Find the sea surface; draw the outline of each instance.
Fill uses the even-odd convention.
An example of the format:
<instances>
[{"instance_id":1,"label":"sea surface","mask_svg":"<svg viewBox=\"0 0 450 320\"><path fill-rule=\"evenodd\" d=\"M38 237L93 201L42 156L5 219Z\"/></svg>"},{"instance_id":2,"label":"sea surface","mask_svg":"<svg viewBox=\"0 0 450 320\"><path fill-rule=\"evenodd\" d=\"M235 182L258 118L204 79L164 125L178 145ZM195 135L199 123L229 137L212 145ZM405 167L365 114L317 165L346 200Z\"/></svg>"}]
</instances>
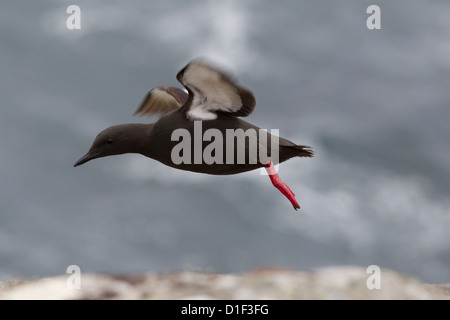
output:
<instances>
[{"instance_id":1,"label":"sea surface","mask_svg":"<svg viewBox=\"0 0 450 320\"><path fill-rule=\"evenodd\" d=\"M185 269L221 272L243 272L267 265L302 270L339 265L379 266L414 275L427 282L450 282L450 2L409 0L273 1L76 1L81 11L81 30L67 29L67 7L75 1L3 1L0 7L0 280L25 279L64 274L69 265L78 265L82 272L128 273L142 271L166 272ZM178 171L136 154L99 159L73 169L73 163L87 151L97 133L110 125L133 122L155 122L157 118L137 119L131 116L149 90L158 85L179 85L174 75L195 57L205 57L231 71L257 98L256 110L246 120L266 129L279 129L280 135L297 143L312 146L317 156L312 159L292 159L282 164L278 173L294 192L303 209L296 213L287 199L258 170L234 176L214 176ZM370 4L381 8L381 30L369 30L366 24Z\"/></svg>"}]
</instances>

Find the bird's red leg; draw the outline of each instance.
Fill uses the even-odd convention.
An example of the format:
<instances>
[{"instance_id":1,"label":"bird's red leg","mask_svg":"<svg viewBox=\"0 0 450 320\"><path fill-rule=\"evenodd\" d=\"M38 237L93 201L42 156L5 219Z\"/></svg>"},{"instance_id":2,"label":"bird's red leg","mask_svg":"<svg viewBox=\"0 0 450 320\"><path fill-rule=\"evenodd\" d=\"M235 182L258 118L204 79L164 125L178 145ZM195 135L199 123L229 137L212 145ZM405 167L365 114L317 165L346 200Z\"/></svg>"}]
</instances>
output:
<instances>
[{"instance_id":1,"label":"bird's red leg","mask_svg":"<svg viewBox=\"0 0 450 320\"><path fill-rule=\"evenodd\" d=\"M267 164L266 170L273 185L285 196L286 196L293 206L295 210L296 210L300 209L300 205L298 203L295 198L295 195L287 185L281 180L276 171L272 162L270 160Z\"/></svg>"}]
</instances>

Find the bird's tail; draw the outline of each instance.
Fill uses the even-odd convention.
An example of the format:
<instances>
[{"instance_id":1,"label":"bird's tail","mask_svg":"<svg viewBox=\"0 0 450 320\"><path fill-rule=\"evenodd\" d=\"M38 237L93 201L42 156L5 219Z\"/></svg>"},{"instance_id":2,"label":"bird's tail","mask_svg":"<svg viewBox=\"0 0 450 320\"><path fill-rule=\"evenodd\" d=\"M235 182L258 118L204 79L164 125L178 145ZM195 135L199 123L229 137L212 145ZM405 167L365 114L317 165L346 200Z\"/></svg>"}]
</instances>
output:
<instances>
[{"instance_id":1,"label":"bird's tail","mask_svg":"<svg viewBox=\"0 0 450 320\"><path fill-rule=\"evenodd\" d=\"M295 155L293 156L302 157L313 157L314 155L314 153L310 146L296 145L291 145L293 146L288 146L288 148L292 149L295 151Z\"/></svg>"}]
</instances>

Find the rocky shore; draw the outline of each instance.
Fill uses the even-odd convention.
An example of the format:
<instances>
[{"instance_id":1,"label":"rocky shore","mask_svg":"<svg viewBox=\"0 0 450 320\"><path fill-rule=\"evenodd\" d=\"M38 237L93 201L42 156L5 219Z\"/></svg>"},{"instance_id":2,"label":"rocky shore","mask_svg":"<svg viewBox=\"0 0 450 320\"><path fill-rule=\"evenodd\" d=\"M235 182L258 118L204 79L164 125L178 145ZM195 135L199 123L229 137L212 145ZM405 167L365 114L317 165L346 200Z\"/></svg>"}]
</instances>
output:
<instances>
[{"instance_id":1,"label":"rocky shore","mask_svg":"<svg viewBox=\"0 0 450 320\"><path fill-rule=\"evenodd\" d=\"M185 271L169 273L140 273L128 275L93 274L81 274L79 282L74 284L70 274L30 281L0 281L0 299L146 299L421 299L450 299L450 284L426 284L411 276L384 269L380 273L379 288L369 289L368 280L370 276L365 268L355 267L332 267L306 272L274 268L263 268L240 274L221 274Z\"/></svg>"}]
</instances>

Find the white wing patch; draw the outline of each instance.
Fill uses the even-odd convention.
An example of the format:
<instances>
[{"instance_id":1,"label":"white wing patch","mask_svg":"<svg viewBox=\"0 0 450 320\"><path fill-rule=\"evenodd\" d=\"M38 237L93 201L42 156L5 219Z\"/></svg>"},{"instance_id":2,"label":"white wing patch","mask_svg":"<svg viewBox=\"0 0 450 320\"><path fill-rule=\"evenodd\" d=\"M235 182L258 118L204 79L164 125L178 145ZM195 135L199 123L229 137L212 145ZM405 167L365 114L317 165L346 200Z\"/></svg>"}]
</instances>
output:
<instances>
[{"instance_id":1,"label":"white wing patch","mask_svg":"<svg viewBox=\"0 0 450 320\"><path fill-rule=\"evenodd\" d=\"M213 120L217 118L217 114L201 108L193 108L187 112L187 115L189 119L193 121L200 120Z\"/></svg>"},{"instance_id":2,"label":"white wing patch","mask_svg":"<svg viewBox=\"0 0 450 320\"><path fill-rule=\"evenodd\" d=\"M208 66L198 62L192 62L185 69L181 80L182 84L193 92L193 98L192 103L187 114L191 120L211 120L217 118L216 111L235 112L242 108L242 102L236 87L229 78L218 71Z\"/></svg>"}]
</instances>

